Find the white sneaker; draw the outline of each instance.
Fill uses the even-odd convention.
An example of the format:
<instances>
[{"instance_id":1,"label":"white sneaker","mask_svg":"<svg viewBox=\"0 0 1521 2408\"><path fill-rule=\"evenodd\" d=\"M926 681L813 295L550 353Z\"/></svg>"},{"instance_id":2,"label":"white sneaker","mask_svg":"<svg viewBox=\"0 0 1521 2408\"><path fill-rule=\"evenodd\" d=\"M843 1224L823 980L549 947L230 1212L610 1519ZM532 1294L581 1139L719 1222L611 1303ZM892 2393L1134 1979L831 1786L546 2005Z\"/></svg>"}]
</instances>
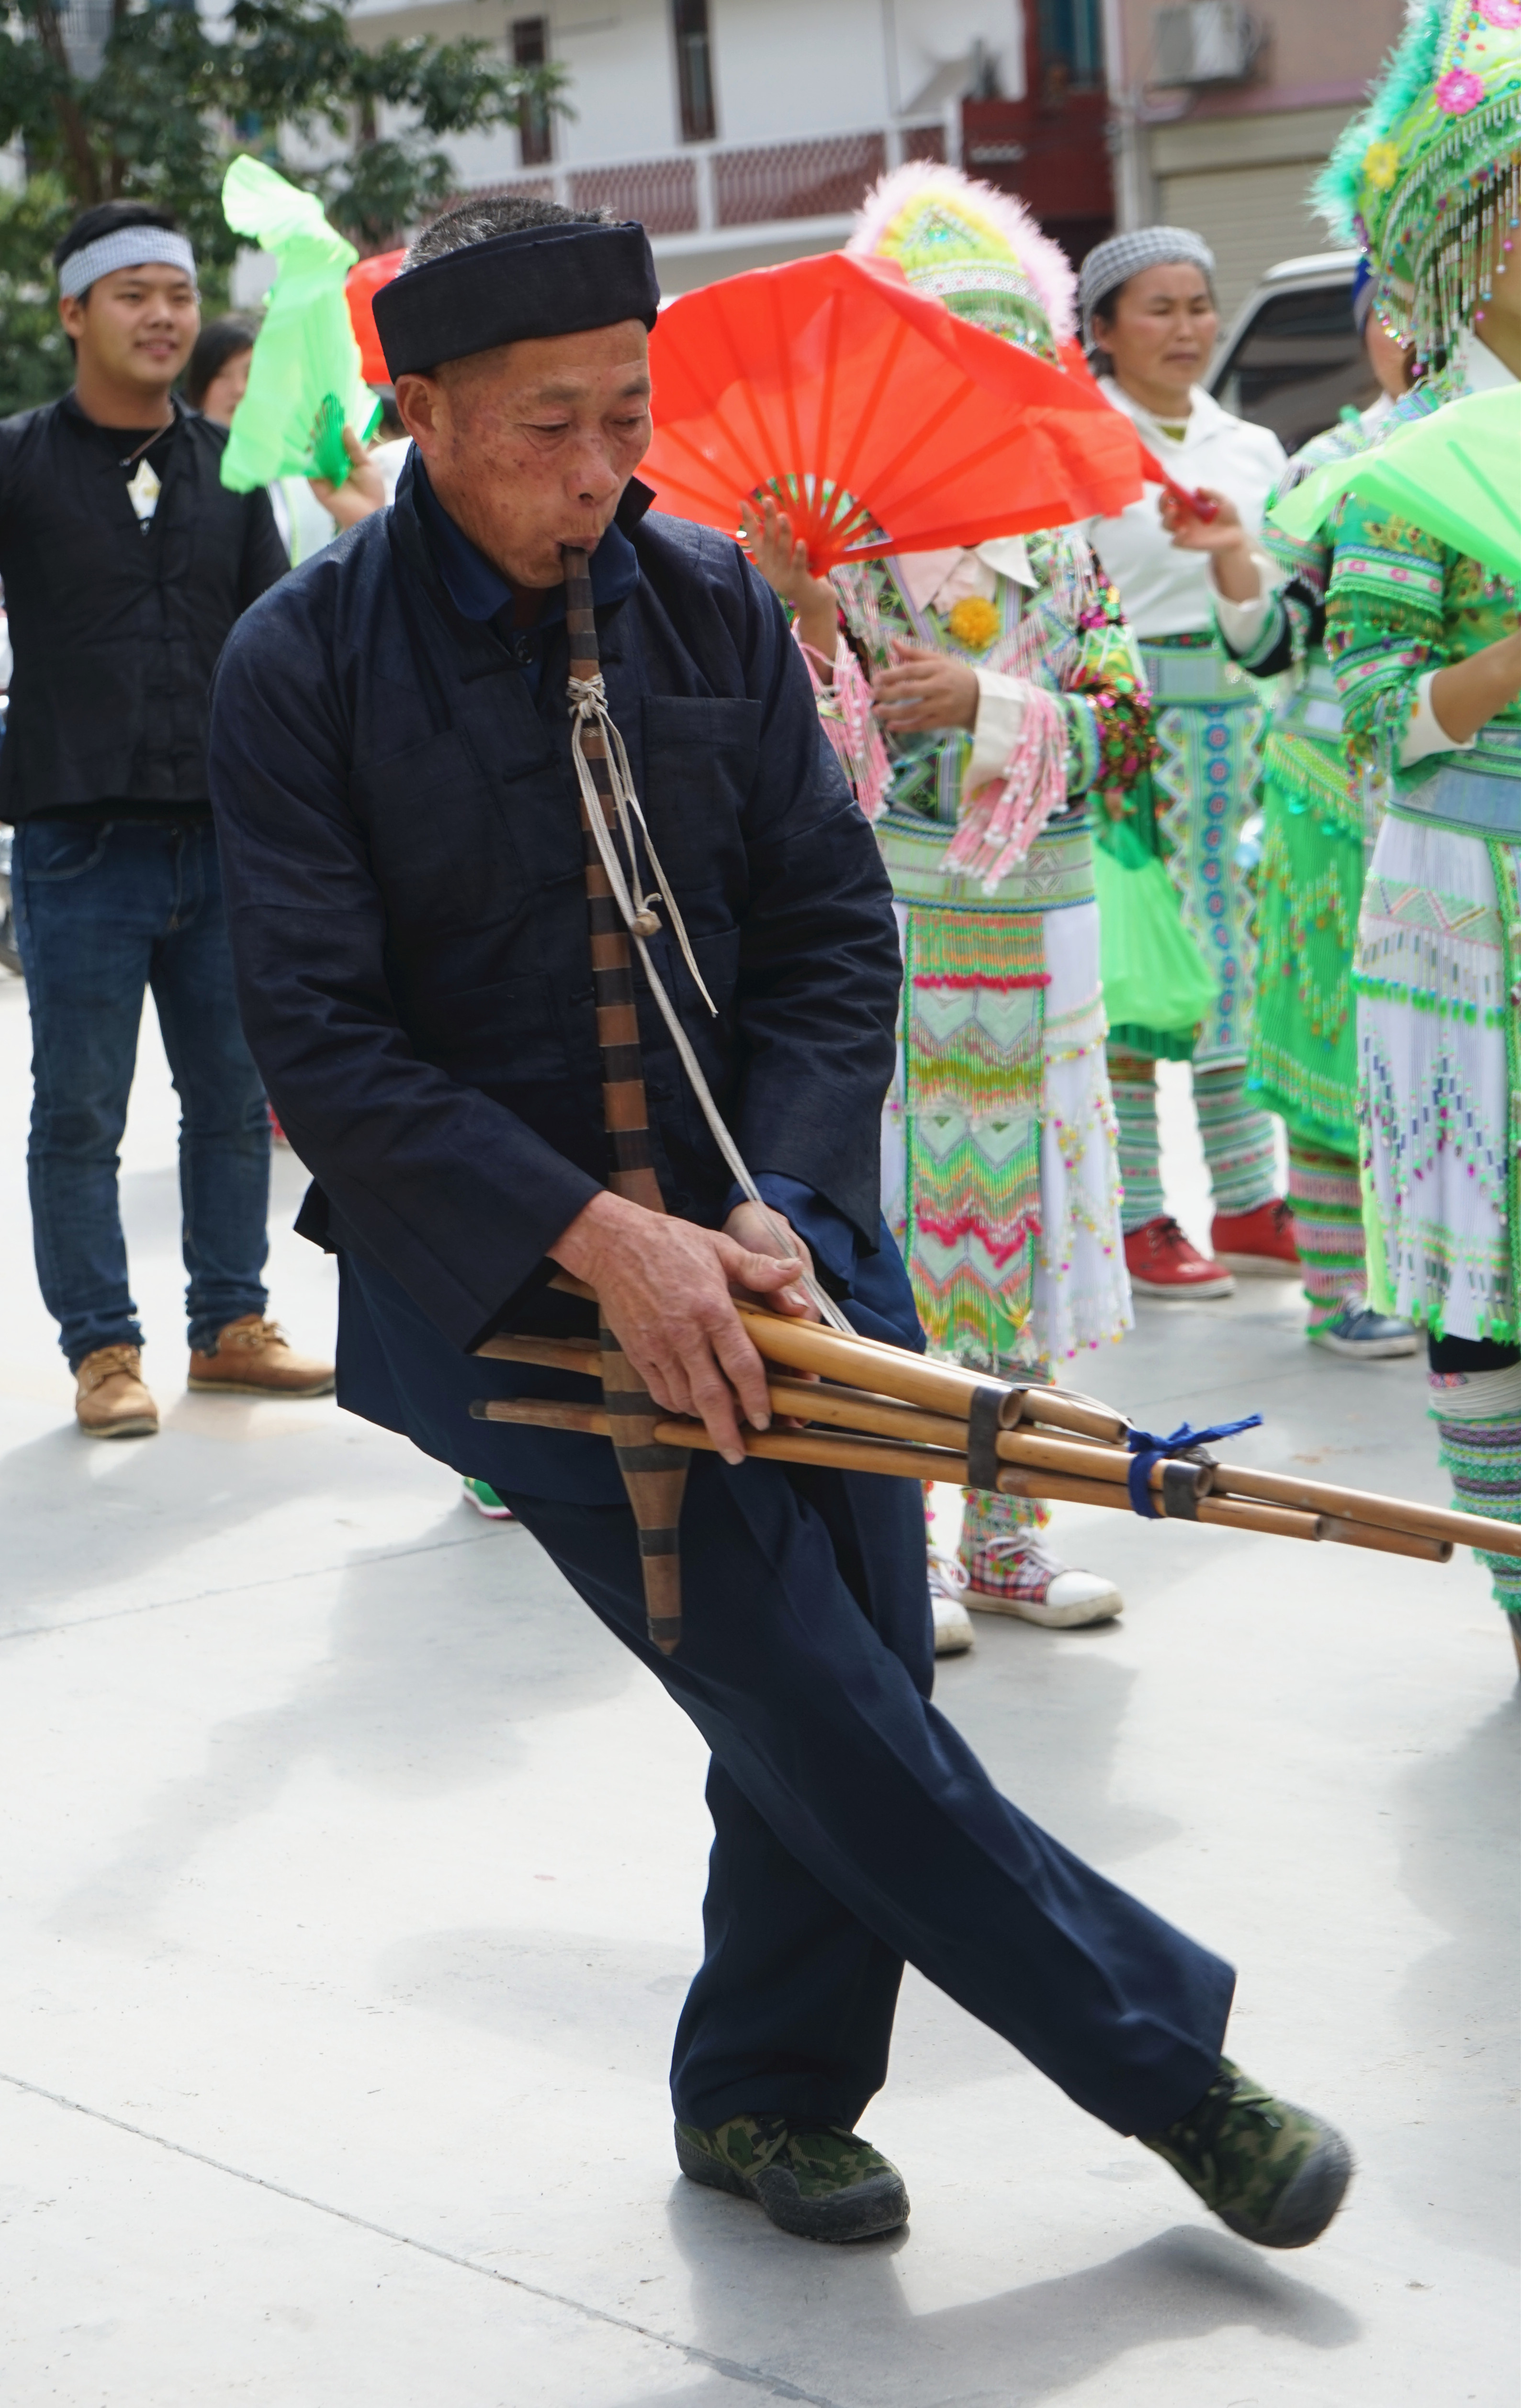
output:
<instances>
[{"instance_id":1,"label":"white sneaker","mask_svg":"<svg viewBox=\"0 0 1521 2408\"><path fill-rule=\"evenodd\" d=\"M929 1554L930 1597L934 1627L934 1653L937 1658L963 1654L971 1650L975 1642L972 1624L961 1598L968 1577L957 1557L935 1547Z\"/></svg>"},{"instance_id":2,"label":"white sneaker","mask_svg":"<svg viewBox=\"0 0 1521 2408\"><path fill-rule=\"evenodd\" d=\"M1050 1628L1071 1628L1098 1624L1116 1617L1123 1609L1123 1598L1112 1583L1098 1575L1066 1567L1033 1529L991 1540L976 1547L965 1591L966 1602L975 1611L1007 1614Z\"/></svg>"}]
</instances>

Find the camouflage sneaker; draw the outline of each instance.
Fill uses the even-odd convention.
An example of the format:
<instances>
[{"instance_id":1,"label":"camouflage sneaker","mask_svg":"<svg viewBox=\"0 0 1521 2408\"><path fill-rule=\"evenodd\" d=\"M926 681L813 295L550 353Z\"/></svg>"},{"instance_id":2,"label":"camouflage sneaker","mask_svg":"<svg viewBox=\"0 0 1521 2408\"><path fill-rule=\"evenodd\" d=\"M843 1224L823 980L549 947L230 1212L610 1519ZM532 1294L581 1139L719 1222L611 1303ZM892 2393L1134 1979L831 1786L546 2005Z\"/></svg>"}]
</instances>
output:
<instances>
[{"instance_id":1,"label":"camouflage sneaker","mask_svg":"<svg viewBox=\"0 0 1521 2408\"><path fill-rule=\"evenodd\" d=\"M899 2172L862 2138L841 2128L789 2125L784 2117L740 2115L710 2132L678 2122L674 2130L680 2169L689 2179L756 2201L779 2229L799 2237L828 2242L853 2241L895 2230L908 2221L909 2200Z\"/></svg>"},{"instance_id":2,"label":"camouflage sneaker","mask_svg":"<svg viewBox=\"0 0 1521 2408\"><path fill-rule=\"evenodd\" d=\"M1318 2118L1267 2093L1223 2057L1217 2076L1195 2109L1161 2132L1141 2138L1142 2144L1163 2157L1233 2232L1268 2248L1299 2248L1319 2238L1338 2210L1353 2172L1351 2153L1341 2134Z\"/></svg>"}]
</instances>

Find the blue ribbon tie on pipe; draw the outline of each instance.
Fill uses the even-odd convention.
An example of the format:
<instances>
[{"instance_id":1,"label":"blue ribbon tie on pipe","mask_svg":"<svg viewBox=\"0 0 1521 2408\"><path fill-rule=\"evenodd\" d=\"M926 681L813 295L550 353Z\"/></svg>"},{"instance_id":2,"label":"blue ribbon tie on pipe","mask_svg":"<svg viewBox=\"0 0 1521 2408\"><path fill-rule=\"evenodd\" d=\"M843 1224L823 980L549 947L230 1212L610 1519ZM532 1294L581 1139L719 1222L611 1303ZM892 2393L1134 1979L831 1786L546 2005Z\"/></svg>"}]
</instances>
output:
<instances>
[{"instance_id":1,"label":"blue ribbon tie on pipe","mask_svg":"<svg viewBox=\"0 0 1521 2408\"><path fill-rule=\"evenodd\" d=\"M1241 1419L1195 1430L1186 1421L1167 1437L1141 1429L1130 1429L1126 1436L1133 1458L1127 1471L1128 1493L1134 1512L1143 1518L1160 1518L1151 1498L1150 1478L1153 1466L1163 1459L1186 1455L1190 1450L1213 1443L1262 1424L1263 1416L1258 1412Z\"/></svg>"}]
</instances>

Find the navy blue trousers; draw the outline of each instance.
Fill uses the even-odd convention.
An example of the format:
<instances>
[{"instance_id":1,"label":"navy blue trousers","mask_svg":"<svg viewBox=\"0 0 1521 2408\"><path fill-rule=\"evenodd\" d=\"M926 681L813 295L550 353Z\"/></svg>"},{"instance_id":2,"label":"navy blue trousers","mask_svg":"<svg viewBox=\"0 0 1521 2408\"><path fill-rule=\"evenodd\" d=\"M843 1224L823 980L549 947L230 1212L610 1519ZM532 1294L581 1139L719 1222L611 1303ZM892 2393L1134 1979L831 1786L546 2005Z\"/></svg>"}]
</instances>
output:
<instances>
[{"instance_id":1,"label":"navy blue trousers","mask_svg":"<svg viewBox=\"0 0 1521 2408\"><path fill-rule=\"evenodd\" d=\"M684 1638L668 1660L647 1642L636 1531L605 1440L559 1438L560 1464L584 1463L584 1474L554 1482L511 1426L468 1420L468 1402L522 1373L452 1350L387 1275L343 1256L338 1398L495 1485L603 1623L647 1666L697 1727L712 1755L707 1794L715 1831L704 1914L706 1955L680 2015L672 2071L672 2100L680 2119L709 2128L736 2114L770 2112L852 2127L883 2080L904 1959L1020 2050L1080 2104L1122 2133L1156 2131L1193 2106L1215 2075L1234 1983L1230 1968L1077 1858L1001 1796L955 1728L929 1703L933 1661L920 1488L911 1482L695 1455L682 1518Z\"/></svg>"}]
</instances>

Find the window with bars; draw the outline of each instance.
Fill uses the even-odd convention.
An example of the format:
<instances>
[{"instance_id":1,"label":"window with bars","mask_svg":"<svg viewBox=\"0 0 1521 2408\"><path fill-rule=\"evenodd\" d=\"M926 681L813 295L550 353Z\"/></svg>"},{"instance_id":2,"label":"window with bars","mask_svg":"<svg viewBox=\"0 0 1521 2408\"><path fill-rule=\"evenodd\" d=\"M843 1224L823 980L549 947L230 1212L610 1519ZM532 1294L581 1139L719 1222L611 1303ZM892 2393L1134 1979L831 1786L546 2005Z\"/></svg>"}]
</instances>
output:
<instances>
[{"instance_id":1,"label":"window with bars","mask_svg":"<svg viewBox=\"0 0 1521 2408\"><path fill-rule=\"evenodd\" d=\"M1091 88L1102 84L1104 78L1100 0L1039 0L1039 36L1042 74L1048 76L1055 66L1069 86L1075 88Z\"/></svg>"},{"instance_id":2,"label":"window with bars","mask_svg":"<svg viewBox=\"0 0 1521 2408\"><path fill-rule=\"evenodd\" d=\"M547 164L552 157L552 114L542 95L530 94L522 103L518 118L521 163L525 166ZM515 66L530 68L544 65L548 57L548 21L543 16L512 20L510 27L511 56Z\"/></svg>"},{"instance_id":3,"label":"window with bars","mask_svg":"<svg viewBox=\"0 0 1521 2408\"><path fill-rule=\"evenodd\" d=\"M713 138L717 129L708 0L673 0L673 22L676 50L682 137L686 142L705 141Z\"/></svg>"}]
</instances>

